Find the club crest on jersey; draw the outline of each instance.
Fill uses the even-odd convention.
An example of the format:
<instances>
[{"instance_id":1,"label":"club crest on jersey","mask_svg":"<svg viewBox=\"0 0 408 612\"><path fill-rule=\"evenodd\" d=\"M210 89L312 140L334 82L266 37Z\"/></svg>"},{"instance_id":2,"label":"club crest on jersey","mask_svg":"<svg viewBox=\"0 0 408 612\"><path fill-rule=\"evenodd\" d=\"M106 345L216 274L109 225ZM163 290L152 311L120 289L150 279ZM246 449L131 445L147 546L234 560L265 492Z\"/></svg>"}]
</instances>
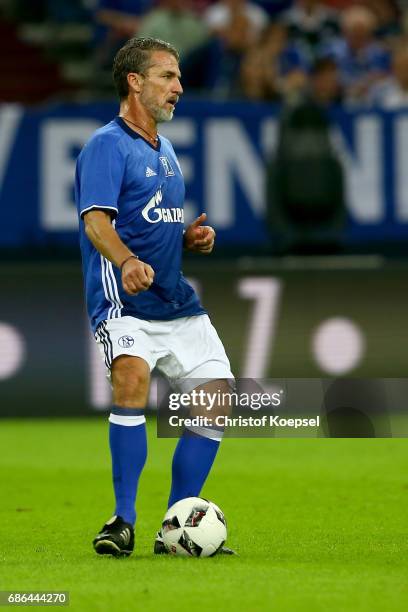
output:
<instances>
[{"instance_id":1,"label":"club crest on jersey","mask_svg":"<svg viewBox=\"0 0 408 612\"><path fill-rule=\"evenodd\" d=\"M159 158L162 164L165 171L165 176L173 176L176 174L175 173L170 163L169 159L165 156L160 156Z\"/></svg>"},{"instance_id":2,"label":"club crest on jersey","mask_svg":"<svg viewBox=\"0 0 408 612\"><path fill-rule=\"evenodd\" d=\"M184 223L184 209L175 207L165 208L160 207L163 198L161 189L159 189L148 202L141 212L144 219L152 225L161 221L167 223Z\"/></svg>"}]
</instances>

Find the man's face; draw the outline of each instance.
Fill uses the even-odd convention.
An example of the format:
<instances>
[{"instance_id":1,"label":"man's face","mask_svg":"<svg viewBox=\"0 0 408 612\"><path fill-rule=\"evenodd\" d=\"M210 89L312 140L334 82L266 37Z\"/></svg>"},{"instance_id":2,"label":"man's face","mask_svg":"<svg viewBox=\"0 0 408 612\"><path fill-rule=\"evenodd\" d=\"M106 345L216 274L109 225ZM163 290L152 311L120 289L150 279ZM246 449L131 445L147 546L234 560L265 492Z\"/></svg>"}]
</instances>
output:
<instances>
[{"instance_id":1,"label":"man's face","mask_svg":"<svg viewBox=\"0 0 408 612\"><path fill-rule=\"evenodd\" d=\"M157 123L171 120L173 116L175 105L183 91L180 81L181 74L179 68L176 58L171 54L165 51L154 51L151 55L151 63L146 73L143 78L141 91L139 99L142 104L149 112Z\"/></svg>"}]
</instances>

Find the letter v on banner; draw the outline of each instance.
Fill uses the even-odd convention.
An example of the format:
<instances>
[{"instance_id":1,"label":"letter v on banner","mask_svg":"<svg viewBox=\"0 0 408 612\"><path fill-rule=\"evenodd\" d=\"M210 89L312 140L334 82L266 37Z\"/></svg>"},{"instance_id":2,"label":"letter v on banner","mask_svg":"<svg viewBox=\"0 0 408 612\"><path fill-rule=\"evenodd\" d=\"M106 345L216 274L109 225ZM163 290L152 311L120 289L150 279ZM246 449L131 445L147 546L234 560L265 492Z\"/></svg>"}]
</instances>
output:
<instances>
[{"instance_id":1,"label":"letter v on banner","mask_svg":"<svg viewBox=\"0 0 408 612\"><path fill-rule=\"evenodd\" d=\"M21 107L16 104L12 104L8 105L2 105L0 109L0 192L3 185L10 155L16 139L16 134L20 125L23 112Z\"/></svg>"}]
</instances>

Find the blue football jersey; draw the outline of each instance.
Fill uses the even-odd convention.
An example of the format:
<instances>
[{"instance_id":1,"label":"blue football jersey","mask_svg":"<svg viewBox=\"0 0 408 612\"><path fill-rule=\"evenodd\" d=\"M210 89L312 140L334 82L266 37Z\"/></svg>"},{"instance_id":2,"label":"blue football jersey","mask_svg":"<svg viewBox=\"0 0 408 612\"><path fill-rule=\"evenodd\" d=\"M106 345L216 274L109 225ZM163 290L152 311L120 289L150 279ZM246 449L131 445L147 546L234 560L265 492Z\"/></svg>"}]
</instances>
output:
<instances>
[{"instance_id":1,"label":"blue football jersey","mask_svg":"<svg viewBox=\"0 0 408 612\"><path fill-rule=\"evenodd\" d=\"M205 313L196 294L181 272L184 214L183 206L185 191L184 180L172 144L160 135L157 149L128 127L121 117L116 117L113 121L96 131L80 153L77 161L75 183L75 197L78 209L80 230L80 239L88 314L94 331L102 320L131 316L148 320L168 320ZM90 210L104 210L111 215L113 224L122 241L143 261L151 265L155 273L154 282L149 289L131 297L123 290L120 270L98 252L85 234L83 216Z\"/></svg>"}]
</instances>

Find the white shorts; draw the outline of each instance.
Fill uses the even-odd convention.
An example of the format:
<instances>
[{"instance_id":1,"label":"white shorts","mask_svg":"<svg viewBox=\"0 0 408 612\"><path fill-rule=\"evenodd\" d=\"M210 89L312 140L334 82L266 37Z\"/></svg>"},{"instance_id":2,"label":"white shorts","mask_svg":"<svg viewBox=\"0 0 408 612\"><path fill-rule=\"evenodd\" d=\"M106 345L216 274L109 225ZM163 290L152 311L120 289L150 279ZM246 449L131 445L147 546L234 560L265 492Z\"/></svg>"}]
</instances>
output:
<instances>
[{"instance_id":1,"label":"white shorts","mask_svg":"<svg viewBox=\"0 0 408 612\"><path fill-rule=\"evenodd\" d=\"M122 354L143 358L152 370L156 367L168 380L171 385L178 388L183 392L190 392L198 383L192 384L191 379L206 381L221 379L234 379L227 356L219 337L207 314L166 321L143 320L130 316L103 321L98 327L95 337L109 373L113 360Z\"/></svg>"}]
</instances>

